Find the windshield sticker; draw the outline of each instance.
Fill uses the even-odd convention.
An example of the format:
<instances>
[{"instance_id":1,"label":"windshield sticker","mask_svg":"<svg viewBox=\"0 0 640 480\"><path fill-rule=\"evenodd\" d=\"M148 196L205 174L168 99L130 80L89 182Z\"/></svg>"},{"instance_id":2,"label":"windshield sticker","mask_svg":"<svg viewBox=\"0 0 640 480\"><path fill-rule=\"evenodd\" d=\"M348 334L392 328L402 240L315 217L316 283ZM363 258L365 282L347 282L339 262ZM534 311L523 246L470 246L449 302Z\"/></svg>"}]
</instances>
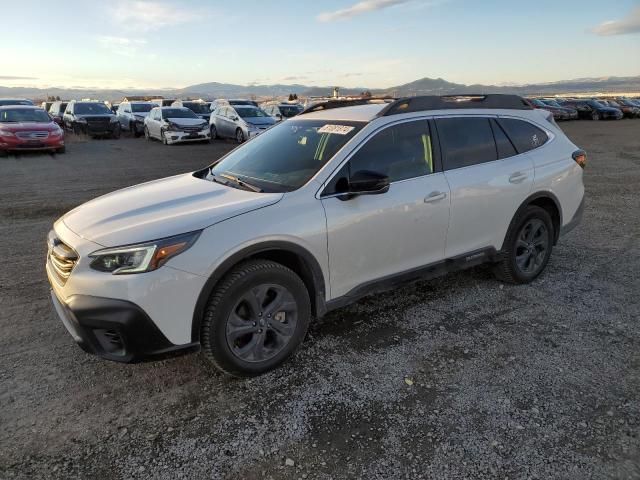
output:
<instances>
[{"instance_id":1,"label":"windshield sticker","mask_svg":"<svg viewBox=\"0 0 640 480\"><path fill-rule=\"evenodd\" d=\"M346 135L352 131L356 128L352 126L338 125L334 125L328 124L321 127L318 131L318 133L322 134L326 133L331 134Z\"/></svg>"}]
</instances>

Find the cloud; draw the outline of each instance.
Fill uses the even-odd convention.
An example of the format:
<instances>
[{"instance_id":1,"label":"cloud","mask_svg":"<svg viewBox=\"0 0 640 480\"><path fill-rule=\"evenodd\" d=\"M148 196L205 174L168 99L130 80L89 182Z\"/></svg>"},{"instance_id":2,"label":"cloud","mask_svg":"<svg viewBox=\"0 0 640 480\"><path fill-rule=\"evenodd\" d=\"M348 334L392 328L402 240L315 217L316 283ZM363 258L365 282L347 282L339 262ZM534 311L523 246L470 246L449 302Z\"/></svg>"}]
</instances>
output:
<instances>
[{"instance_id":1,"label":"cloud","mask_svg":"<svg viewBox=\"0 0 640 480\"><path fill-rule=\"evenodd\" d=\"M285 81L297 81L309 79L308 78L307 76L286 76L288 77L284 77L280 80Z\"/></svg>"},{"instance_id":2,"label":"cloud","mask_svg":"<svg viewBox=\"0 0 640 480\"><path fill-rule=\"evenodd\" d=\"M363 0L347 8L333 11L320 13L317 17L317 20L321 22L330 22L340 20L345 20L365 13L385 9L394 6L409 3L413 0Z\"/></svg>"},{"instance_id":3,"label":"cloud","mask_svg":"<svg viewBox=\"0 0 640 480\"><path fill-rule=\"evenodd\" d=\"M143 39L133 39L124 37L104 36L98 36L96 39L102 48L106 49L116 54L128 57L133 57L136 55L140 48L147 44L147 41Z\"/></svg>"},{"instance_id":4,"label":"cloud","mask_svg":"<svg viewBox=\"0 0 640 480\"><path fill-rule=\"evenodd\" d=\"M169 26L192 22L202 17L204 13L193 9L174 5L170 3L148 0L134 0L132 1L121 1L117 3L111 8L110 13L113 19L118 26L130 30L147 32L160 29Z\"/></svg>"},{"instance_id":5,"label":"cloud","mask_svg":"<svg viewBox=\"0 0 640 480\"><path fill-rule=\"evenodd\" d=\"M595 27L590 30L593 33L600 36L609 36L640 33L640 7L636 7L625 17L623 19L606 21Z\"/></svg>"},{"instance_id":6,"label":"cloud","mask_svg":"<svg viewBox=\"0 0 640 480\"><path fill-rule=\"evenodd\" d=\"M0 76L0 80L36 80L39 78L35 77L15 76Z\"/></svg>"}]
</instances>

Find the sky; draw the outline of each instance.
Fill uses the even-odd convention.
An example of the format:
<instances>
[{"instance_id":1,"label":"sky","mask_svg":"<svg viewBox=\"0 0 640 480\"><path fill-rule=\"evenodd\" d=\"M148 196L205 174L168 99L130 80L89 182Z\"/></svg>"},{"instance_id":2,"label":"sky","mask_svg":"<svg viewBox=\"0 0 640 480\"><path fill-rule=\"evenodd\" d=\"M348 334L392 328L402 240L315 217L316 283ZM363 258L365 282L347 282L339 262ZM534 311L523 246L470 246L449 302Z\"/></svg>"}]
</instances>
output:
<instances>
[{"instance_id":1,"label":"sky","mask_svg":"<svg viewBox=\"0 0 640 480\"><path fill-rule=\"evenodd\" d=\"M2 25L0 85L13 86L111 88L180 88L198 83L215 82L241 84L302 84L306 85L381 88L400 85L426 76L466 84L528 84L586 77L627 76L640 75L640 0L350 0L244 0L237 2L213 0L67 0L56 2L48 0L0 1Z\"/></svg>"}]
</instances>

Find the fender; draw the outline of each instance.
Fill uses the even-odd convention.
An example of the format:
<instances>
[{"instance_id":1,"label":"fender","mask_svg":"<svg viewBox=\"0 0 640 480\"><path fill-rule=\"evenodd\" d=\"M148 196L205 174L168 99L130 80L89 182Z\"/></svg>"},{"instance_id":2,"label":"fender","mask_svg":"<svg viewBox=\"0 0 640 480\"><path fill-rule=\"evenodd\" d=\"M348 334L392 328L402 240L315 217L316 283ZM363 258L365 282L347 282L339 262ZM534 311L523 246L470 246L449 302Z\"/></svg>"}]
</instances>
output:
<instances>
[{"instance_id":1,"label":"fender","mask_svg":"<svg viewBox=\"0 0 640 480\"><path fill-rule=\"evenodd\" d=\"M558 199L555 194L546 190L538 191L526 198L521 204L512 218L512 219L507 230L507 235L516 220L525 208L533 202L539 199L548 199L552 200L558 210L559 218L559 223L558 227L554 233L554 245L556 244L560 234L560 230L563 224L563 213ZM501 249L502 252L505 248L506 234Z\"/></svg>"},{"instance_id":2,"label":"fender","mask_svg":"<svg viewBox=\"0 0 640 480\"><path fill-rule=\"evenodd\" d=\"M303 269L308 270L308 275L303 280L307 288L311 287L310 293L314 315L319 318L327 312L325 282L322 270L316 258L306 249L292 242L278 240L257 243L235 253L224 260L209 277L198 297L192 318L192 342L199 342L201 321L203 317L207 302L219 281L236 265L246 259L258 256L263 252L280 251L293 254L301 260Z\"/></svg>"}]
</instances>

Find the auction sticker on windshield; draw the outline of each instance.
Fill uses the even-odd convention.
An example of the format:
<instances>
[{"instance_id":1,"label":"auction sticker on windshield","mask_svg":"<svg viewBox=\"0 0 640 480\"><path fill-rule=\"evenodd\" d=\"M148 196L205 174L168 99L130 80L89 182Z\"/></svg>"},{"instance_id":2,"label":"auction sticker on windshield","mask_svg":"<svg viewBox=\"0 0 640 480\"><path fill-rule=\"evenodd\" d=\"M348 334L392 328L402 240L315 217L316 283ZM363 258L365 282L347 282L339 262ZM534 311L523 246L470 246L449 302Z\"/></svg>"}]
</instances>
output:
<instances>
[{"instance_id":1,"label":"auction sticker on windshield","mask_svg":"<svg viewBox=\"0 0 640 480\"><path fill-rule=\"evenodd\" d=\"M318 130L318 133L324 134L325 133L342 135L346 135L356 128L352 126L351 126L326 124Z\"/></svg>"}]
</instances>

